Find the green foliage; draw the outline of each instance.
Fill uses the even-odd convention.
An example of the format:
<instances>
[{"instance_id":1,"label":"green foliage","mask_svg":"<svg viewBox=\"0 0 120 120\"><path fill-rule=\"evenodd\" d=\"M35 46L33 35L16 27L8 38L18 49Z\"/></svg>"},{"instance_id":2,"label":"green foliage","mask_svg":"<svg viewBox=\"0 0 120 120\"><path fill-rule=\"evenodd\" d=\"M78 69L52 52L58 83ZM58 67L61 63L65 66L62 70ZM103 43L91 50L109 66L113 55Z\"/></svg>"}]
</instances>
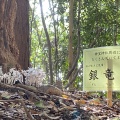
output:
<instances>
[{"instance_id":1,"label":"green foliage","mask_svg":"<svg viewBox=\"0 0 120 120\"><path fill-rule=\"evenodd\" d=\"M83 8L84 12L82 12L82 16L83 32L84 44L88 44L89 47L107 46L113 45L114 40L116 39L117 42L117 39L115 35L117 31L119 24L118 17L119 11L115 2L111 1L104 1L106 0L100 1L96 0L98 1L91 0L90 2L84 2L83 5L84 5ZM89 43L90 43L95 40L96 40L95 44L92 46L89 45Z\"/></svg>"},{"instance_id":2,"label":"green foliage","mask_svg":"<svg viewBox=\"0 0 120 120\"><path fill-rule=\"evenodd\" d=\"M74 57L76 56L78 43L78 28L80 27L80 38L81 42L80 43L81 51L85 48L99 47L102 46L109 46L113 45L120 44L120 4L119 0L85 0L81 2L80 11L81 9L80 16L80 20L78 21L78 12L79 8L78 1L74 1L74 25L73 32L74 36L73 39ZM50 2L52 6L53 9L54 7L54 13L55 20L53 21L51 12L50 11L46 14L45 15L45 20L51 41L52 53L53 68L54 78L56 81L55 74L56 70L55 69L56 62L57 64L57 69L58 77L63 80L66 75L68 71L68 38L69 34L68 30L69 26L69 0L51 0ZM42 26L40 15L35 13L34 19L32 22L32 18L32 12L30 12L30 20L32 23L31 46L31 59L30 57L31 62L34 67L38 66L43 68L48 76L48 80L49 78L48 69L49 71L48 62L48 50L46 41L46 37ZM82 85L82 78L81 74L76 77L76 80L74 84L76 88L80 88L79 84L81 83ZM55 42L55 37L54 24L55 23L57 40L57 44L58 56L56 60L55 58L56 54L55 53L56 49ZM80 64L82 61L82 53L81 53L78 61L79 61ZM33 8L32 7L32 11L36 10L37 7ZM64 84L67 84L67 81L63 81ZM79 27L77 22L81 22ZM39 6L37 0L36 6ZM40 40L39 38L40 35Z\"/></svg>"}]
</instances>

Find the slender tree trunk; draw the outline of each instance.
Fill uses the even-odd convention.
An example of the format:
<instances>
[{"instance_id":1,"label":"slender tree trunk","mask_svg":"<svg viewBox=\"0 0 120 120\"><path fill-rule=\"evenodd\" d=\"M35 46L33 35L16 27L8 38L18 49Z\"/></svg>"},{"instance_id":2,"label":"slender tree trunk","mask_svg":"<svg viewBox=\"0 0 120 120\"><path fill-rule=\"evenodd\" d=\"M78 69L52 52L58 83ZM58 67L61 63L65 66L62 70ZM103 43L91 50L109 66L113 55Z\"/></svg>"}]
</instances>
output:
<instances>
[{"instance_id":1,"label":"slender tree trunk","mask_svg":"<svg viewBox=\"0 0 120 120\"><path fill-rule=\"evenodd\" d=\"M72 66L68 73L66 77L67 80L72 73L74 74L71 80L66 86L65 88L69 87L72 83L73 85L73 83L77 76L79 71L79 69L77 69L78 61L80 55L80 51L83 51L80 49L81 41L81 37L80 33L81 29L80 18L81 8L81 4L82 4L81 0L79 0L78 3L78 22L77 20L78 25L77 23L78 29L77 27L78 34L78 38L77 49L76 53L77 52Z\"/></svg>"},{"instance_id":2,"label":"slender tree trunk","mask_svg":"<svg viewBox=\"0 0 120 120\"><path fill-rule=\"evenodd\" d=\"M46 37L48 46L48 55L49 59L48 57L49 61L49 65L50 79L50 84L53 84L53 78L52 65L51 51L51 45L49 36L45 22L44 16L43 14L43 10L42 6L43 8L42 4L42 0L39 0L40 3L41 15L43 25Z\"/></svg>"},{"instance_id":3,"label":"slender tree trunk","mask_svg":"<svg viewBox=\"0 0 120 120\"><path fill-rule=\"evenodd\" d=\"M73 10L74 0L70 0L69 5L70 5L69 10L69 39L68 52L69 66L69 71L71 69L73 62ZM71 82L72 78L72 73L69 77L69 82ZM70 90L72 90L74 88L72 83L70 86Z\"/></svg>"},{"instance_id":4,"label":"slender tree trunk","mask_svg":"<svg viewBox=\"0 0 120 120\"><path fill-rule=\"evenodd\" d=\"M55 61L54 59L55 66L54 64L55 68L55 72L56 80L58 80L58 46L57 33L56 22L54 14L55 14L54 7L53 0L49 0L49 4L52 17L53 23L54 33L54 37L55 49L55 53L54 57L55 55ZM51 4L52 1L52 6ZM51 1L51 2L50 3L50 1Z\"/></svg>"},{"instance_id":5,"label":"slender tree trunk","mask_svg":"<svg viewBox=\"0 0 120 120\"><path fill-rule=\"evenodd\" d=\"M29 43L30 47L29 45L30 51L30 57L31 55L31 43L32 35L32 31L34 19L35 7L36 0L34 0L34 5L33 10L29 4L30 13L32 16L31 15L30 26L30 42L29 40L30 45Z\"/></svg>"},{"instance_id":6,"label":"slender tree trunk","mask_svg":"<svg viewBox=\"0 0 120 120\"><path fill-rule=\"evenodd\" d=\"M29 2L26 0L18 1L20 0L0 0L0 64L3 68L3 72L7 72L9 68L14 67L17 65L18 65L22 68L26 70L29 65L29 50L28 52L29 46L29 29L28 12L28 6L27 6Z\"/></svg>"}]
</instances>

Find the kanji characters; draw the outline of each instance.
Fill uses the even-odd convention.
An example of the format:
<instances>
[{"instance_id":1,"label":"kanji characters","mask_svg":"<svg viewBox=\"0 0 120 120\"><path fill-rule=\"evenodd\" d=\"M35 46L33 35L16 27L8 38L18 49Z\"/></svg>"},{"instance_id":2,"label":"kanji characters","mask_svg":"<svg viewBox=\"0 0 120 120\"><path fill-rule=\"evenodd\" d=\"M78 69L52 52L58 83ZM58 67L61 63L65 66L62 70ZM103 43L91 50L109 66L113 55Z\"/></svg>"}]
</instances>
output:
<instances>
[{"instance_id":1,"label":"kanji characters","mask_svg":"<svg viewBox=\"0 0 120 120\"><path fill-rule=\"evenodd\" d=\"M97 70L93 71L92 69L89 74L90 78L89 80L91 80L94 79L92 80L98 79L97 76Z\"/></svg>"},{"instance_id":2,"label":"kanji characters","mask_svg":"<svg viewBox=\"0 0 120 120\"><path fill-rule=\"evenodd\" d=\"M112 70L108 68L106 71L106 73L104 73L106 77L107 78L109 79L107 80L114 80L113 73L113 71Z\"/></svg>"}]
</instances>

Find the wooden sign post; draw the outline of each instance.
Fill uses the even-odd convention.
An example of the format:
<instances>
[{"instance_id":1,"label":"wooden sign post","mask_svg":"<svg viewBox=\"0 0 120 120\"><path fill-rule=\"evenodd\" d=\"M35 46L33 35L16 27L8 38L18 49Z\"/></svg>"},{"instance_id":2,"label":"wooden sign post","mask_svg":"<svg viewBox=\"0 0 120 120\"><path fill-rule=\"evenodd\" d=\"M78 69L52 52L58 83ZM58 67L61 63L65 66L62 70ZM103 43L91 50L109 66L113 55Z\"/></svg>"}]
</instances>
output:
<instances>
[{"instance_id":1,"label":"wooden sign post","mask_svg":"<svg viewBox=\"0 0 120 120\"><path fill-rule=\"evenodd\" d=\"M112 92L113 80L114 78L112 74L113 72L113 62L110 58L108 61L107 59L107 65L108 69L107 67L106 77L108 78L108 82L107 86L108 84L107 97L107 104L110 108L112 105Z\"/></svg>"}]
</instances>

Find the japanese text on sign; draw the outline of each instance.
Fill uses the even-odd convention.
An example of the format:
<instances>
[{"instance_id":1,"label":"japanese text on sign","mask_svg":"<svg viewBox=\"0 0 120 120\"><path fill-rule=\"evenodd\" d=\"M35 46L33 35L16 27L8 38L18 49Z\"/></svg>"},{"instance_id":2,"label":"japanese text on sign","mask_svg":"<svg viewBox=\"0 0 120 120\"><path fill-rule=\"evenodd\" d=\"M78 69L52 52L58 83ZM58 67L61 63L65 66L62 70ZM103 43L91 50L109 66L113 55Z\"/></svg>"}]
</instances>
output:
<instances>
[{"instance_id":1,"label":"japanese text on sign","mask_svg":"<svg viewBox=\"0 0 120 120\"><path fill-rule=\"evenodd\" d=\"M120 89L120 82L119 80L120 76L119 72L120 66L120 46L111 46L107 47L102 47L89 49L85 49L83 52L83 84L83 89L86 91L100 91L107 90L108 85L107 82L108 80L112 80L113 81L113 85L112 87L114 91L119 91ZM113 69L110 69L108 66L108 60L112 60L112 63Z\"/></svg>"}]
</instances>

